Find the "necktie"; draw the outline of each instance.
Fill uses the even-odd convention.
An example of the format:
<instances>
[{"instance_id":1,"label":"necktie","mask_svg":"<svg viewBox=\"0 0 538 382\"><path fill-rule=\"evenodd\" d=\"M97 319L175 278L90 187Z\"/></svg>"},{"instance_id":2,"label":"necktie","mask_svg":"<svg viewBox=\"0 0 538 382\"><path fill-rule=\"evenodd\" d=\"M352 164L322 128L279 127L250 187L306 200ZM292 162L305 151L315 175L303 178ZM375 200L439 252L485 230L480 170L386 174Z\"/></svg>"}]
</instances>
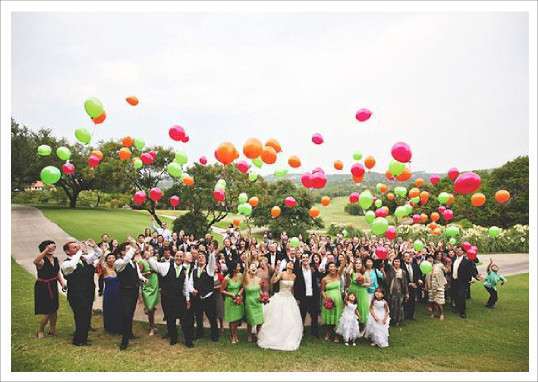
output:
<instances>
[{"instance_id":1,"label":"necktie","mask_svg":"<svg viewBox=\"0 0 538 382\"><path fill-rule=\"evenodd\" d=\"M200 268L198 268L197 273L197 277L200 278L202 271L202 269Z\"/></svg>"},{"instance_id":2,"label":"necktie","mask_svg":"<svg viewBox=\"0 0 538 382\"><path fill-rule=\"evenodd\" d=\"M179 276L180 272L180 267L176 265L175 264L176 278L180 277Z\"/></svg>"}]
</instances>

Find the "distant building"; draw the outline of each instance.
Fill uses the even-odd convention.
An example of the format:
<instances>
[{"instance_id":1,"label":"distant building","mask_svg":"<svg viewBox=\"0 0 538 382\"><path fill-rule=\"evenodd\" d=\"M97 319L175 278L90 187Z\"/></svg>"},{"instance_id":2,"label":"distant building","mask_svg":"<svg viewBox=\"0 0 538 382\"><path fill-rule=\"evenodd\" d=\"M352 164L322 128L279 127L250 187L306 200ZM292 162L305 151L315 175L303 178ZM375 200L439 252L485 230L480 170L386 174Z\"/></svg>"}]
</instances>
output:
<instances>
[{"instance_id":1,"label":"distant building","mask_svg":"<svg viewBox=\"0 0 538 382\"><path fill-rule=\"evenodd\" d=\"M31 191L43 191L46 187L42 181L36 181L32 183L31 186L25 188L24 190L28 192ZM55 187L53 186L49 186L46 188L55 189Z\"/></svg>"}]
</instances>

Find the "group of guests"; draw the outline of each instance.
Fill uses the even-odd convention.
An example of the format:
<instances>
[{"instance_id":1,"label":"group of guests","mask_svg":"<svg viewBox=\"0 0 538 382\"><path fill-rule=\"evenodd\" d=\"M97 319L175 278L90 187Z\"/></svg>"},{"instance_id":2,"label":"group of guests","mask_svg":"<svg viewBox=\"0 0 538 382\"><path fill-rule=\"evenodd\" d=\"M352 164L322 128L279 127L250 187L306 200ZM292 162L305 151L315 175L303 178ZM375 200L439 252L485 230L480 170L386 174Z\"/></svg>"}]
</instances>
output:
<instances>
[{"instance_id":1,"label":"group of guests","mask_svg":"<svg viewBox=\"0 0 538 382\"><path fill-rule=\"evenodd\" d=\"M291 245L285 232L275 241L268 234L259 242L253 237L244 237L232 226L226 231L222 249L210 234L200 239L182 232L170 232L165 225L146 229L144 233L120 243L103 234L99 243L89 240L83 242L69 241L62 246L67 257L61 264L55 255L56 245L53 241L42 241L35 262L38 275L35 286L35 314L43 315L37 331L37 338L45 337L45 326L49 325L48 335L55 335L58 304L58 283L67 293L67 298L74 315L75 329L72 344L78 346L87 346L96 289L94 280L98 278L99 294L103 294L103 321L106 332L121 335L120 350L126 349L131 339L136 338L132 330L133 318L138 299L142 298L149 325L149 337L158 334L154 311L160 303L166 323L166 337L172 346L178 342L177 319L181 326L186 347L194 347L194 340L204 337L204 315L209 323L211 341L217 341L224 332L224 322L228 323L231 344L239 343L238 329L245 321L249 342L256 342L260 347L282 350L297 350L302 337L306 315L310 320L310 335L354 346L361 337L380 347L388 347L389 325L399 326L404 320L414 320L417 303L424 303L433 318L444 319L444 305L448 305L464 319L466 299L470 298L471 279L481 280L474 261L467 259L463 248L442 242L429 242L422 251L414 251L412 242L399 239L391 241L384 238L345 238L339 235L335 238L316 234L300 239L299 246ZM490 296L486 307L493 308L497 301L496 285L505 281L495 264L490 263L484 285ZM425 275L419 270L422 261L432 262L432 272ZM381 259L376 256L376 249L380 246L387 248L388 257Z\"/></svg>"}]
</instances>

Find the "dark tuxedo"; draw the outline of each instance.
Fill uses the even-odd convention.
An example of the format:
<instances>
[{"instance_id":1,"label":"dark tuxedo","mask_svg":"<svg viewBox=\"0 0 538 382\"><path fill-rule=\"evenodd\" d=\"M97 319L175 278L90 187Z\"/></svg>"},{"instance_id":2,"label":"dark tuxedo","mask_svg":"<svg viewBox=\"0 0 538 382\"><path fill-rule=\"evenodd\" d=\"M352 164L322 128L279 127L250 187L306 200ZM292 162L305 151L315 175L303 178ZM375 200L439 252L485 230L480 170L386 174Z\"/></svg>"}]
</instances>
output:
<instances>
[{"instance_id":1,"label":"dark tuxedo","mask_svg":"<svg viewBox=\"0 0 538 382\"><path fill-rule=\"evenodd\" d=\"M208 274L206 267L202 270L199 275L196 267L192 273L194 290L195 289L199 292L191 298L192 303L192 307L196 322L196 338L203 338L203 318L204 312L210 322L211 338L214 342L219 340L216 312L216 303L214 291L214 277Z\"/></svg>"},{"instance_id":2,"label":"dark tuxedo","mask_svg":"<svg viewBox=\"0 0 538 382\"><path fill-rule=\"evenodd\" d=\"M475 264L467 259L468 258L462 256L462 258L458 268L457 275L454 272L454 268L457 257L453 258L451 269L452 273L452 287L453 293L455 300L456 308L457 312L461 315L465 315L465 303L467 291L470 282L473 277L477 278L478 272Z\"/></svg>"},{"instance_id":3,"label":"dark tuxedo","mask_svg":"<svg viewBox=\"0 0 538 382\"><path fill-rule=\"evenodd\" d=\"M307 313L310 314L311 322L311 326L310 331L313 336L319 336L318 321L318 317L320 313L321 297L320 285L322 276L320 272L314 267L309 265L311 280L312 296L306 296L306 286L302 263L301 261L296 261L294 265L294 272L296 276L294 287L294 292L295 298L299 301L299 305L303 324Z\"/></svg>"},{"instance_id":4,"label":"dark tuxedo","mask_svg":"<svg viewBox=\"0 0 538 382\"><path fill-rule=\"evenodd\" d=\"M402 261L402 268L407 275L408 284L408 290L409 296L408 300L404 302L404 319L414 319L415 315L415 308L417 296L419 296L421 290L418 284L419 280L421 280L421 272L419 267L416 262L412 261L409 265ZM416 284L416 288L413 288L410 284L412 283Z\"/></svg>"},{"instance_id":5,"label":"dark tuxedo","mask_svg":"<svg viewBox=\"0 0 538 382\"><path fill-rule=\"evenodd\" d=\"M139 282L137 268L136 270L137 265L133 263L129 262L122 271L117 273L117 276L119 280L121 308L122 322L122 346L127 346L132 333L133 319L139 292Z\"/></svg>"},{"instance_id":6,"label":"dark tuxedo","mask_svg":"<svg viewBox=\"0 0 538 382\"><path fill-rule=\"evenodd\" d=\"M228 269L227 273L231 272L232 262L239 262L240 260L239 254L238 254L237 250L230 248L228 248L224 247L221 252L224 256L226 265Z\"/></svg>"},{"instance_id":7,"label":"dark tuxedo","mask_svg":"<svg viewBox=\"0 0 538 382\"><path fill-rule=\"evenodd\" d=\"M278 261L283 259L283 256L281 252L280 251L270 252L270 251L265 254L265 256L268 261L268 265L273 268L275 268Z\"/></svg>"}]
</instances>

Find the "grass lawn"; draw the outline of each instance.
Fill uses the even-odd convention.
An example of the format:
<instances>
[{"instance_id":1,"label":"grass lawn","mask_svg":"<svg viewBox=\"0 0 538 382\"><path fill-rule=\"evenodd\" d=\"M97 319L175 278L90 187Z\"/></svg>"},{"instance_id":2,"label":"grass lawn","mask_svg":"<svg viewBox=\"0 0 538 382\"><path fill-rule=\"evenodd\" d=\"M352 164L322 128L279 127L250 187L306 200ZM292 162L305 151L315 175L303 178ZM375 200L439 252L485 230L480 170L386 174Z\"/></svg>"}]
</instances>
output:
<instances>
[{"instance_id":1,"label":"grass lawn","mask_svg":"<svg viewBox=\"0 0 538 382\"><path fill-rule=\"evenodd\" d=\"M72 314L65 298L61 296L57 338L50 337L40 340L35 339L38 318L33 315L33 277L12 260L12 371L146 371L340 371L528 371L528 275L512 276L504 287L500 287L500 301L497 309L489 310L484 307L486 293L481 285L474 285L466 321L449 312L445 321L431 320L422 305L418 306L417 322L409 322L398 328L391 328L390 347L382 350L362 342L356 347L346 347L341 344L329 343L307 336L303 339L300 349L295 352L265 351L246 341L245 333L241 332L241 344L232 346L226 337L215 343L205 339L197 341L194 350L180 345L171 347L159 336L147 337L147 323L135 322L134 332L140 338L132 341L128 349L122 352L118 351L119 337L103 333L101 316L94 316L92 325L98 330L89 334L93 346L80 348L70 345L73 328ZM164 333L164 326L160 324L160 330Z\"/></svg>"},{"instance_id":2,"label":"grass lawn","mask_svg":"<svg viewBox=\"0 0 538 382\"><path fill-rule=\"evenodd\" d=\"M320 216L324 221L326 230L332 224L343 226L351 225L360 229L369 229L369 225L365 221L363 216L354 216L349 214L344 211L345 206L348 204L348 197L336 197L331 199L329 206L325 207L318 203L315 205L321 212Z\"/></svg>"}]
</instances>

